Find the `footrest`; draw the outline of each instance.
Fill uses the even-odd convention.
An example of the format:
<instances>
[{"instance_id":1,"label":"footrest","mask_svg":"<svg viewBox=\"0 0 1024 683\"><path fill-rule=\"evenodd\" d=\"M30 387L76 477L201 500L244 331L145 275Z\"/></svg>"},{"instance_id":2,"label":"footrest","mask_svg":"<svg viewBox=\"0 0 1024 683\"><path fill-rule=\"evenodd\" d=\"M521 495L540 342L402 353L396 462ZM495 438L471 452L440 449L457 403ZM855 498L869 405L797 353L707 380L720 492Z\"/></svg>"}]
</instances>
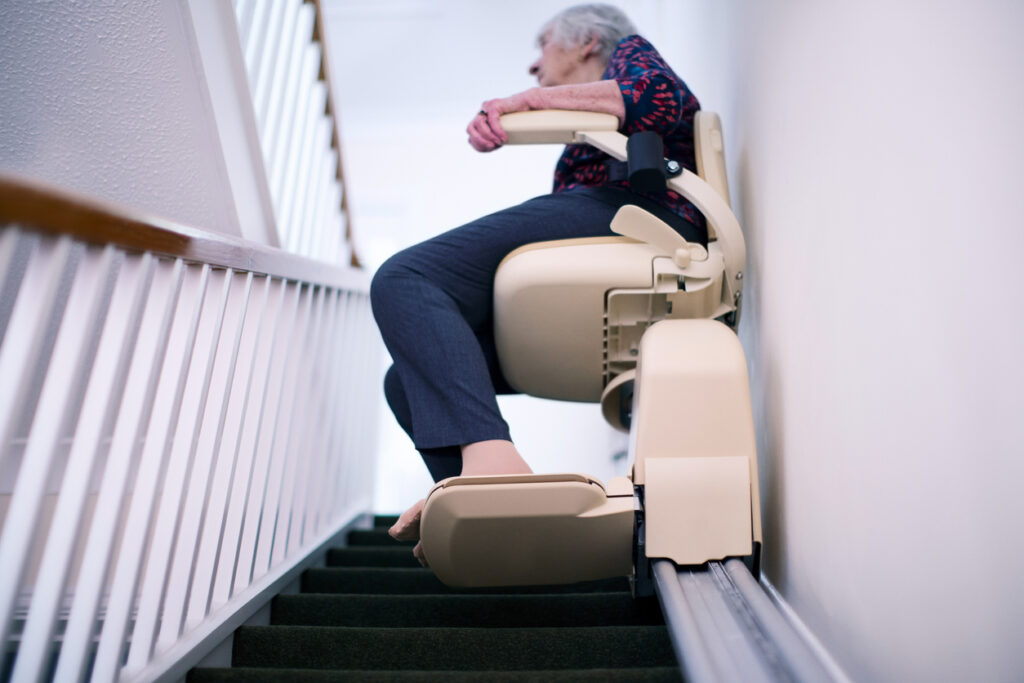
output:
<instances>
[{"instance_id":1,"label":"footrest","mask_svg":"<svg viewBox=\"0 0 1024 683\"><path fill-rule=\"evenodd\" d=\"M632 484L625 478L612 479L607 489L595 478L579 474L507 475L480 477L456 477L439 482L429 493L420 523L424 556L440 580L449 586L472 587L562 584L627 575L632 573L632 546L634 503Z\"/></svg>"}]
</instances>

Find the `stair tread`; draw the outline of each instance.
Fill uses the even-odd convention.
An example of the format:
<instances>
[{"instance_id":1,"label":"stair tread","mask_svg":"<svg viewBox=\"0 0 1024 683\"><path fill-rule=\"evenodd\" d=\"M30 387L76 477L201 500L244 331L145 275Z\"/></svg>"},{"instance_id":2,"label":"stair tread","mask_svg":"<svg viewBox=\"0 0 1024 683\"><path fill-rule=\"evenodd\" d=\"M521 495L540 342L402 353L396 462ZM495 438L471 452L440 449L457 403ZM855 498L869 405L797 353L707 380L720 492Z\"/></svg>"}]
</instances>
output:
<instances>
[{"instance_id":1,"label":"stair tread","mask_svg":"<svg viewBox=\"0 0 1024 683\"><path fill-rule=\"evenodd\" d=\"M397 515L376 515L373 519L373 528L382 528L387 529L397 523L399 516Z\"/></svg>"},{"instance_id":2,"label":"stair tread","mask_svg":"<svg viewBox=\"0 0 1024 683\"><path fill-rule=\"evenodd\" d=\"M616 681L622 683L668 683L681 681L680 669L672 667L619 668L560 670L488 671L392 671L370 670L325 670L290 668L260 668L250 667L193 669L188 676L188 683L277 683L281 681L308 681L312 683L334 683L400 681L410 683L466 683L478 681L501 683L549 682L556 683L589 683L593 681Z\"/></svg>"},{"instance_id":3,"label":"stair tread","mask_svg":"<svg viewBox=\"0 0 1024 683\"><path fill-rule=\"evenodd\" d=\"M624 592L599 593L527 595L373 595L303 594L278 596L273 603L272 624L300 625L389 627L430 626L520 627L626 625L655 625L664 623L657 602L654 598L637 599Z\"/></svg>"},{"instance_id":4,"label":"stair tread","mask_svg":"<svg viewBox=\"0 0 1024 683\"><path fill-rule=\"evenodd\" d=\"M349 532L347 536L347 542L349 547L362 546L379 546L386 547L407 546L411 547L415 545L416 541L397 541L390 536L385 528L376 528L372 529L356 529Z\"/></svg>"},{"instance_id":5,"label":"stair tread","mask_svg":"<svg viewBox=\"0 0 1024 683\"><path fill-rule=\"evenodd\" d=\"M417 568L421 567L409 548L405 546L394 547L378 546L360 546L358 547L335 548L328 550L326 562L328 566L368 567L408 567Z\"/></svg>"},{"instance_id":6,"label":"stair tread","mask_svg":"<svg viewBox=\"0 0 1024 683\"><path fill-rule=\"evenodd\" d=\"M385 533L396 517L374 517L374 528L349 532L346 547L330 549L326 567L309 569L302 576L302 593L275 597L270 626L241 627L233 637L233 668L192 669L187 678L192 683L296 681L404 681L428 683L478 681L580 683L609 680L642 683L682 680L656 599L633 599L626 577L569 585L458 589L443 585L429 569L420 567L410 552L413 542L399 543Z\"/></svg>"},{"instance_id":7,"label":"stair tread","mask_svg":"<svg viewBox=\"0 0 1024 683\"><path fill-rule=\"evenodd\" d=\"M619 626L516 628L373 628L298 626L252 626L239 628L234 637L233 666L306 667L328 669L459 670L505 670L619 668L675 665L671 644L665 626Z\"/></svg>"},{"instance_id":8,"label":"stair tread","mask_svg":"<svg viewBox=\"0 0 1024 683\"><path fill-rule=\"evenodd\" d=\"M457 593L480 594L503 594L571 593L629 591L629 581L624 577L587 582L565 586L536 586L505 588L485 588L459 589L446 586L427 568L384 568L328 567L308 569L302 576L302 592L313 593L403 594L446 594Z\"/></svg>"}]
</instances>

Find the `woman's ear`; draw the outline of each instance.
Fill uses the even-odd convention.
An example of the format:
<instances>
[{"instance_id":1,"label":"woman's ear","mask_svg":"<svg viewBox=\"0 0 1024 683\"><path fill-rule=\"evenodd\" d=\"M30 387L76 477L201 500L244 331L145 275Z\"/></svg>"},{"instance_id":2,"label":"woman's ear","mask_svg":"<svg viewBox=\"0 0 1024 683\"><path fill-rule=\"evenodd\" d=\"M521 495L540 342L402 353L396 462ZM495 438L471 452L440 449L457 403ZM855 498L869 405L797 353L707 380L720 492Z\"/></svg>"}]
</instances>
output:
<instances>
[{"instance_id":1,"label":"woman's ear","mask_svg":"<svg viewBox=\"0 0 1024 683\"><path fill-rule=\"evenodd\" d=\"M578 60L580 63L585 62L588 58L597 53L598 45L598 40L596 36L593 36L581 46Z\"/></svg>"}]
</instances>

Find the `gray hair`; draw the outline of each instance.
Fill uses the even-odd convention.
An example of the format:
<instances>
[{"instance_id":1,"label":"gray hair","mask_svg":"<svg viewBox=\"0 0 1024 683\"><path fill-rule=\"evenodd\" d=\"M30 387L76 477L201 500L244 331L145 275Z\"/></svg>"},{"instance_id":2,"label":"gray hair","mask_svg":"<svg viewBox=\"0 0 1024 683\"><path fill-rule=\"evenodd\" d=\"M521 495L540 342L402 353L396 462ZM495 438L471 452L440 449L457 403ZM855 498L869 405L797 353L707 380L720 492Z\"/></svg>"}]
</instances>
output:
<instances>
[{"instance_id":1,"label":"gray hair","mask_svg":"<svg viewBox=\"0 0 1024 683\"><path fill-rule=\"evenodd\" d=\"M607 4L593 3L573 6L560 12L542 26L538 34L538 43L549 33L549 40L563 48L570 48L582 45L592 38L596 38L598 44L597 55L603 60L607 61L611 53L622 38L636 33L636 28L625 14L618 8Z\"/></svg>"}]
</instances>

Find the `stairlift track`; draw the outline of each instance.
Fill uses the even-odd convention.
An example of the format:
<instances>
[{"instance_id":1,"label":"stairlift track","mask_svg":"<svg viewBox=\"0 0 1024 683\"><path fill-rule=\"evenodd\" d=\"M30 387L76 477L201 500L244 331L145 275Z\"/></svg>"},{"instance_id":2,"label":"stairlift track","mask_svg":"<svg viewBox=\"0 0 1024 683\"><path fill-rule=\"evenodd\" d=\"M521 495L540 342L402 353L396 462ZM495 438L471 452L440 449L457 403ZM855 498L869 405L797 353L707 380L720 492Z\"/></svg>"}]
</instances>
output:
<instances>
[{"instance_id":1,"label":"stairlift track","mask_svg":"<svg viewBox=\"0 0 1024 683\"><path fill-rule=\"evenodd\" d=\"M697 683L719 681L829 681L833 678L768 597L742 560L732 559L723 562L710 562L703 566L678 569L671 561L657 560L653 566L656 591L675 651L686 681Z\"/></svg>"}]
</instances>

